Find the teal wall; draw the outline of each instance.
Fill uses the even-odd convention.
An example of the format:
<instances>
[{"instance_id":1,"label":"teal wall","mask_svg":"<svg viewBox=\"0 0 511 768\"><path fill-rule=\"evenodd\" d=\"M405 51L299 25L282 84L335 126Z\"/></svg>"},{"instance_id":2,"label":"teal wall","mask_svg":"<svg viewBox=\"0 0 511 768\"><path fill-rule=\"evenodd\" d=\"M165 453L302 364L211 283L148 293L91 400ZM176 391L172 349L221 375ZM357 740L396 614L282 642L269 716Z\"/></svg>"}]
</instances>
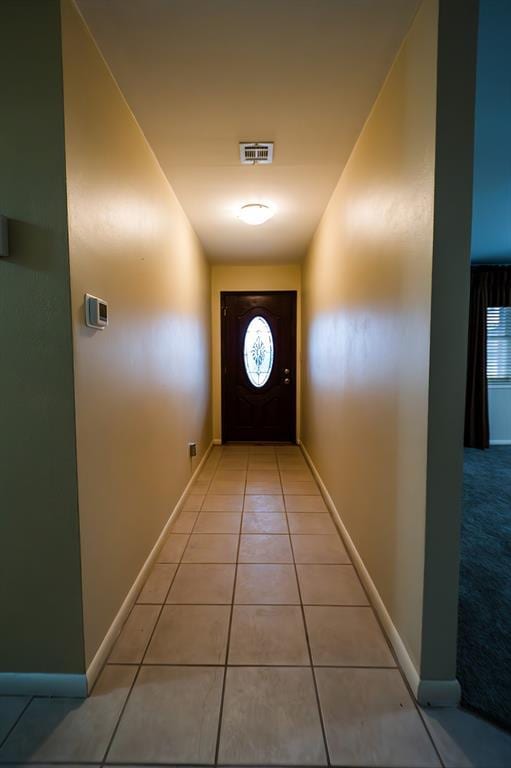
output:
<instances>
[{"instance_id":1,"label":"teal wall","mask_svg":"<svg viewBox=\"0 0 511 768\"><path fill-rule=\"evenodd\" d=\"M472 258L474 262L511 263L511 0L480 0L476 100L473 217L472 242Z\"/></svg>"},{"instance_id":2,"label":"teal wall","mask_svg":"<svg viewBox=\"0 0 511 768\"><path fill-rule=\"evenodd\" d=\"M2 0L0 16L0 70L3 74L0 114L0 212L10 219L10 257L0 260L0 622L0 672L82 672L84 668L74 414L73 374L67 229L60 19L59 0Z\"/></svg>"}]
</instances>

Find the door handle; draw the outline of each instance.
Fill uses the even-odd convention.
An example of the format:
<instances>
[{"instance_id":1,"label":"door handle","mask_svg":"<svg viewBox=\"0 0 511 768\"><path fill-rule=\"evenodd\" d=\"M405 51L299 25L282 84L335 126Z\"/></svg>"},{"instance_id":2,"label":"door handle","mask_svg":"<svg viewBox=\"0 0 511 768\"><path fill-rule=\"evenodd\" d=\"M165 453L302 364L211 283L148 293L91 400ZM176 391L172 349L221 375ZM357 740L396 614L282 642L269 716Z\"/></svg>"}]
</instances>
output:
<instances>
[{"instance_id":1,"label":"door handle","mask_svg":"<svg viewBox=\"0 0 511 768\"><path fill-rule=\"evenodd\" d=\"M291 378L285 378L284 380L284 384L287 385L289 385L291 380L289 379Z\"/></svg>"},{"instance_id":2,"label":"door handle","mask_svg":"<svg viewBox=\"0 0 511 768\"><path fill-rule=\"evenodd\" d=\"M290 374L290 370L289 368L285 368L284 371L284 375L287 376Z\"/></svg>"}]
</instances>

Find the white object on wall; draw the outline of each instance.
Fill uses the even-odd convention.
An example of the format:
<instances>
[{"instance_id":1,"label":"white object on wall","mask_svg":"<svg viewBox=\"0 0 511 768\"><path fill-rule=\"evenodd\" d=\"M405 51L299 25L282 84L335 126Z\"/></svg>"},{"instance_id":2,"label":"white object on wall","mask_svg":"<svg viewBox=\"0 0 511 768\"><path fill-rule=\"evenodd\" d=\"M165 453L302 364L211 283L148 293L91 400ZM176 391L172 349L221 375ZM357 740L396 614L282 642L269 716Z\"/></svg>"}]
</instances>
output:
<instances>
[{"instance_id":1,"label":"white object on wall","mask_svg":"<svg viewBox=\"0 0 511 768\"><path fill-rule=\"evenodd\" d=\"M86 293L84 302L85 312L85 321L87 326L99 330L103 330L108 324L108 306L107 301Z\"/></svg>"},{"instance_id":2,"label":"white object on wall","mask_svg":"<svg viewBox=\"0 0 511 768\"><path fill-rule=\"evenodd\" d=\"M506 445L511 444L511 383L502 383L500 384L490 384L488 388L488 405L489 413L490 445Z\"/></svg>"}]
</instances>

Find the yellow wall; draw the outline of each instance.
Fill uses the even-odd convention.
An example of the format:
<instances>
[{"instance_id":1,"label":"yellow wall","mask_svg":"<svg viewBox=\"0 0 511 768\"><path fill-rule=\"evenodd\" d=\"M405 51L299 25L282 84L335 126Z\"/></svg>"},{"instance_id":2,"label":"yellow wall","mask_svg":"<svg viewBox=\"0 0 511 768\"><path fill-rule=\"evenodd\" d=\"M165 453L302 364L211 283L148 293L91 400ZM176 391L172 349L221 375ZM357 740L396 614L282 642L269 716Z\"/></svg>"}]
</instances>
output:
<instances>
[{"instance_id":1,"label":"yellow wall","mask_svg":"<svg viewBox=\"0 0 511 768\"><path fill-rule=\"evenodd\" d=\"M302 440L315 463L418 671L420 667L425 534L429 355L435 166L436 76L438 1L425 0L399 53L340 180L314 238L305 265L303 283L303 318L304 340Z\"/></svg>"},{"instance_id":2,"label":"yellow wall","mask_svg":"<svg viewBox=\"0 0 511 768\"><path fill-rule=\"evenodd\" d=\"M300 419L299 406L300 402L301 370L300 358L301 352L301 264L286 264L270 266L247 266L213 265L211 279L212 374L213 430L214 440L221 440L221 342L220 297L221 291L245 291L282 290L297 291L297 435L299 440L300 432Z\"/></svg>"},{"instance_id":3,"label":"yellow wall","mask_svg":"<svg viewBox=\"0 0 511 768\"><path fill-rule=\"evenodd\" d=\"M75 382L79 500L86 662L91 661L194 469L188 455L188 441L198 442L199 459L211 441L210 385L210 273L197 239L174 194L73 4L65 0L62 9L65 118ZM83 297L87 291L109 301L110 325L105 331L94 331L83 326Z\"/></svg>"}]
</instances>

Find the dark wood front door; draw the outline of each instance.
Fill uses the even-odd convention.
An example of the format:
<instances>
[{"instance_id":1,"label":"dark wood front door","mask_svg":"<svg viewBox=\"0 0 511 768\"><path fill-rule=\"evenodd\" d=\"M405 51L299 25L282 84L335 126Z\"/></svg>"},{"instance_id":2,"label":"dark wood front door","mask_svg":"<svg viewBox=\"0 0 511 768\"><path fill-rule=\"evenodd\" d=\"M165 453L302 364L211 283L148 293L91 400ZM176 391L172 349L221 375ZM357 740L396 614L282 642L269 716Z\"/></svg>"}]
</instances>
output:
<instances>
[{"instance_id":1,"label":"dark wood front door","mask_svg":"<svg viewBox=\"0 0 511 768\"><path fill-rule=\"evenodd\" d=\"M296 292L259 292L255 293L223 292L221 296L222 330L222 442L243 441L296 442Z\"/></svg>"}]
</instances>

